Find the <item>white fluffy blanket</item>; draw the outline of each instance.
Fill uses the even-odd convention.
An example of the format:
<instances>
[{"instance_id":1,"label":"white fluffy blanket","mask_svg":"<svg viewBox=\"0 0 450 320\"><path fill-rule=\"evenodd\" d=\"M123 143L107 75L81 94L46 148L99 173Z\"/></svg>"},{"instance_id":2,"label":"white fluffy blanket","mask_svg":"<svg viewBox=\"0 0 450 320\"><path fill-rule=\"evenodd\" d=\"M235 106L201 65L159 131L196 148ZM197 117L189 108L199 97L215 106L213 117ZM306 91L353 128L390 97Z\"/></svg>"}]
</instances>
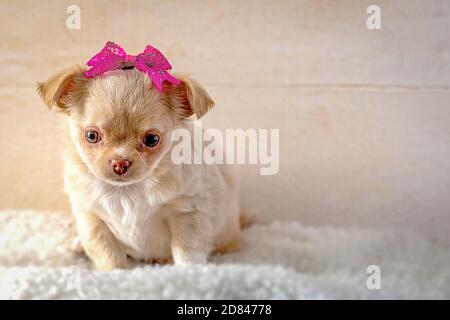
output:
<instances>
[{"instance_id":1,"label":"white fluffy blanket","mask_svg":"<svg viewBox=\"0 0 450 320\"><path fill-rule=\"evenodd\" d=\"M70 216L53 212L15 211L0 212L0 298L7 299L236 299L302 299L445 298L450 298L450 252L447 246L432 241L410 231L386 230L382 231L353 228L343 229L320 227L307 227L295 222L277 222L261 225L254 225L243 232L242 251L233 254L213 257L210 264L204 266L188 267L139 265L130 270L102 273L93 271L87 260L71 251L71 242L74 235L73 222ZM381 270L381 290L369 290L366 285L367 277L366 270L369 265L378 265Z\"/></svg>"}]
</instances>

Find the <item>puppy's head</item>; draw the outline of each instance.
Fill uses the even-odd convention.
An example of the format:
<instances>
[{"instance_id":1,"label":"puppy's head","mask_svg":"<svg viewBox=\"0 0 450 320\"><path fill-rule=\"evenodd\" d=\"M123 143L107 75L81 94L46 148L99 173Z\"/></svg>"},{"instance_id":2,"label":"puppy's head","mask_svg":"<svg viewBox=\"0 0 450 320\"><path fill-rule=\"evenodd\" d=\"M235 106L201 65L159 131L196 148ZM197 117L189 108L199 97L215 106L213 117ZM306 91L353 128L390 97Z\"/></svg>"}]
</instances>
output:
<instances>
[{"instance_id":1,"label":"puppy's head","mask_svg":"<svg viewBox=\"0 0 450 320\"><path fill-rule=\"evenodd\" d=\"M194 114L200 119L214 104L207 92L194 81L184 76L175 76L181 81L181 85L164 84L163 93L157 91L147 76L135 70L115 70L90 79L84 78L84 67L74 67L57 74L44 83L38 83L38 91L46 105L69 116L71 137L83 161L94 175L104 181L117 185L125 185L140 181L152 173L172 146L171 134L180 122Z\"/></svg>"}]
</instances>

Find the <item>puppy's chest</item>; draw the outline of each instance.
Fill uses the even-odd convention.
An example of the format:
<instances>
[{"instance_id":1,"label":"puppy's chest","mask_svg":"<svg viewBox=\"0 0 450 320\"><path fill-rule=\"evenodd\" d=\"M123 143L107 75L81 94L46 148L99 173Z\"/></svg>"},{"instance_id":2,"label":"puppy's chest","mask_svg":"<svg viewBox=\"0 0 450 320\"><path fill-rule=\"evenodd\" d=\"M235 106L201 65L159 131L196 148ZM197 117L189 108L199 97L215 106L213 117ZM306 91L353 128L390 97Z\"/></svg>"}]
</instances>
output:
<instances>
[{"instance_id":1,"label":"puppy's chest","mask_svg":"<svg viewBox=\"0 0 450 320\"><path fill-rule=\"evenodd\" d=\"M102 208L101 218L108 226L117 239L130 248L139 256L135 258L149 258L165 256L170 248L170 234L161 209L161 205L152 200L151 196L142 188L133 186L102 190L100 193L99 202Z\"/></svg>"}]
</instances>

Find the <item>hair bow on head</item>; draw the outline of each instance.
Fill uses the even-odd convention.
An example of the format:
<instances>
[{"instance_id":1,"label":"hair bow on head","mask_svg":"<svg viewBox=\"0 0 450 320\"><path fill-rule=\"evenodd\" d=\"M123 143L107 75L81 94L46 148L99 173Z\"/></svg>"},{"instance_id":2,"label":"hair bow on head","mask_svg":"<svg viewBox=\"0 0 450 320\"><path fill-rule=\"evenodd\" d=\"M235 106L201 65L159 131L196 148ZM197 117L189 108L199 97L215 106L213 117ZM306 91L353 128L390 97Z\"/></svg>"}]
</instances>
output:
<instances>
[{"instance_id":1,"label":"hair bow on head","mask_svg":"<svg viewBox=\"0 0 450 320\"><path fill-rule=\"evenodd\" d=\"M88 61L87 65L91 68L85 72L85 77L90 78L104 73L108 71L119 69L130 69L135 68L139 71L148 75L156 89L160 92L162 92L162 85L165 80L173 84L178 84L182 83L168 72L172 67L168 61L160 51L150 45L146 46L143 52L135 56L127 54L123 48L116 44L110 41L106 43L105 47Z\"/></svg>"}]
</instances>

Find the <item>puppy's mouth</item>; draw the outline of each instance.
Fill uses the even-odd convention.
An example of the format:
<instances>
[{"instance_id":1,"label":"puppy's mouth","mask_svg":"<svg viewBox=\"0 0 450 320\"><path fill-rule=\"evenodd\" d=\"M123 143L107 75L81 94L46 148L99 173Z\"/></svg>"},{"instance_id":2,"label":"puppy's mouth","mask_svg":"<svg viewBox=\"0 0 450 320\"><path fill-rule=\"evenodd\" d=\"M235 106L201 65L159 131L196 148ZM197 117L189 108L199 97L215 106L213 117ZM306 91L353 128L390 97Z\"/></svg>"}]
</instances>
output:
<instances>
[{"instance_id":1,"label":"puppy's mouth","mask_svg":"<svg viewBox=\"0 0 450 320\"><path fill-rule=\"evenodd\" d=\"M121 175L113 175L109 173L106 173L100 172L98 173L94 173L95 176L100 180L112 185L117 186L125 186L130 185L141 182L144 179L140 177L134 177L134 175L130 175L128 172Z\"/></svg>"},{"instance_id":2,"label":"puppy's mouth","mask_svg":"<svg viewBox=\"0 0 450 320\"><path fill-rule=\"evenodd\" d=\"M100 179L109 184L116 186L126 186L134 184L140 183L145 180L148 176L149 172L141 173L139 173L139 169L137 172L127 172L121 175L111 175L109 174L101 176L98 176Z\"/></svg>"}]
</instances>

